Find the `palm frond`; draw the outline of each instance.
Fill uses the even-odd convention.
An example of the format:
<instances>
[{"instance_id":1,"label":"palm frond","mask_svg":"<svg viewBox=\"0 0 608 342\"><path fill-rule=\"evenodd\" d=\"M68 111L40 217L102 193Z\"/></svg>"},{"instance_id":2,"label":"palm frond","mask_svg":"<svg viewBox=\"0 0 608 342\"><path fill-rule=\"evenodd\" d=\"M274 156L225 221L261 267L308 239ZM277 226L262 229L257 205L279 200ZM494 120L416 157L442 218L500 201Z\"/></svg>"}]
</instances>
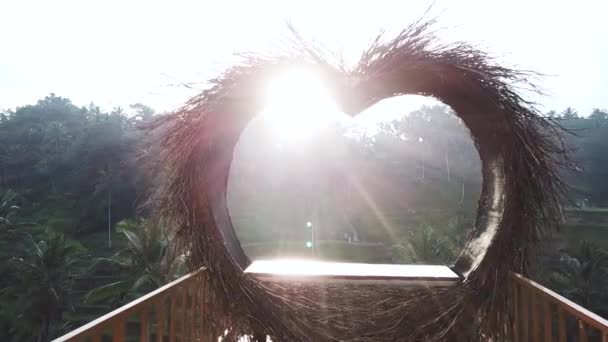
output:
<instances>
[{"instance_id":1,"label":"palm frond","mask_svg":"<svg viewBox=\"0 0 608 342\"><path fill-rule=\"evenodd\" d=\"M130 281L124 280L112 283L98 287L90 291L85 295L84 302L88 304L93 304L105 302L115 300L124 296L132 286Z\"/></svg>"}]
</instances>

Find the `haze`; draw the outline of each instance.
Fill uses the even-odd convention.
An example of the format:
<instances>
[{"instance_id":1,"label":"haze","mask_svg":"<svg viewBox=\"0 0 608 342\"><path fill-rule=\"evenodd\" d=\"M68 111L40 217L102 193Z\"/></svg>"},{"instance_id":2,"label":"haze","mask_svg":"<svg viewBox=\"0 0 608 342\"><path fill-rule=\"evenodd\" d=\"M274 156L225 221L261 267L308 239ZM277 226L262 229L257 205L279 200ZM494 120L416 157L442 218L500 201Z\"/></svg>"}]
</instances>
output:
<instances>
[{"instance_id":1,"label":"haze","mask_svg":"<svg viewBox=\"0 0 608 342\"><path fill-rule=\"evenodd\" d=\"M241 51L272 51L283 47L287 33L285 22L289 20L307 37L317 40L334 50L341 50L348 61L355 61L360 52L381 29L393 33L423 14L430 5L428 1L385 1L367 2L335 1L322 3L277 1L258 2L234 1L215 2L193 1L154 2L150 1L5 1L0 4L0 47L0 110L35 102L52 92L71 99L78 105L86 105L92 100L105 109L141 102L161 111L174 109L198 91L181 86L180 82L193 83L195 88L204 88L202 82L220 72L234 60L231 54ZM554 109L560 111L570 105L586 116L593 108L608 108L608 76L608 27L604 19L608 5L600 1L559 2L555 1L524 1L494 2L469 0L461 2L435 1L429 16L439 18L440 35L447 41L467 40L487 50L509 65L537 71L548 75L537 82L549 95L535 98L545 110Z\"/></svg>"}]
</instances>

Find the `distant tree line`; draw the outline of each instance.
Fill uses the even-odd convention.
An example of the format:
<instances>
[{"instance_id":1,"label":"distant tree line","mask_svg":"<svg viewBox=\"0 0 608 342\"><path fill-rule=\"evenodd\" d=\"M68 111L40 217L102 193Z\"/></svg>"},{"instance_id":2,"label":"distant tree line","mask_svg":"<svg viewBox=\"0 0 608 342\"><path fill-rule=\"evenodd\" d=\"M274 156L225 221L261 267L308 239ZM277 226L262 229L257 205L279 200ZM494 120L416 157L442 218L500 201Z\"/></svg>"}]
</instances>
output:
<instances>
[{"instance_id":1,"label":"distant tree line","mask_svg":"<svg viewBox=\"0 0 608 342\"><path fill-rule=\"evenodd\" d=\"M46 341L81 323L80 308L87 303L106 303L110 309L177 277L184 270L163 229L149 222L138 208L156 181L141 171L144 163L154 159L154 152L143 148L147 137L139 127L153 117L155 111L141 103L105 111L93 104L79 108L68 99L51 94L36 103L0 113L0 275L0 341ZM242 243L304 242L311 239L311 225L314 229L315 239L386 246L382 255L364 255L362 259L380 262L449 263L459 251L474 220L481 182L479 157L465 127L445 106L427 106L380 126L375 134L363 134L347 125L330 126L315 133L310 141L293 144L277 141L261 119L251 124L237 145L229 183L229 210ZM580 170L565 175L572 186L571 198L591 207L608 207L608 111L598 109L582 117L571 107L559 113L553 111L546 114L573 133L564 135ZM599 290L595 285L588 291L578 285L597 281L596 277L587 277L586 269L599 265L595 260L608 260L601 248L585 247L580 251L569 251L560 272L552 274L555 286L587 303L592 303Z\"/></svg>"},{"instance_id":2,"label":"distant tree line","mask_svg":"<svg viewBox=\"0 0 608 342\"><path fill-rule=\"evenodd\" d=\"M608 110L600 109L595 109L586 117L580 116L577 111L571 108L566 108L562 113L549 112L548 115L552 117L570 133L564 135L571 154L578 167L578 171L571 173L566 176L572 188L571 198L585 200L589 205L597 207L608 207L608 152Z\"/></svg>"},{"instance_id":3,"label":"distant tree line","mask_svg":"<svg viewBox=\"0 0 608 342\"><path fill-rule=\"evenodd\" d=\"M374 134L356 134L347 127L338 125L321 131L303 146L296 144L278 144L264 121L254 122L238 143L231 172L229 198L233 220L242 239L246 241L287 240L303 240L309 235L304 223L318 220L318 237L330 239L355 234L362 240L391 242L410 232L415 227L427 226L431 220L434 226L458 225L461 237L472 223L481 185L480 159L466 129L459 119L446 106L425 106L398 119L381 125ZM565 128L563 137L578 168L564 175L571 187L568 206L578 203L599 207L608 206L608 116L605 110L596 109L587 117L579 117L575 110L568 108L561 113L549 112L548 115Z\"/></svg>"},{"instance_id":4,"label":"distant tree line","mask_svg":"<svg viewBox=\"0 0 608 342\"><path fill-rule=\"evenodd\" d=\"M132 244L145 228L142 224L122 226L121 232L128 226L133 233L126 233L129 241L115 230L117 223L136 216L138 203L150 186L151 181L140 175L138 161L138 147L144 136L137 126L152 117L154 110L142 104L133 104L128 110L118 107L107 113L94 104L78 108L70 100L51 94L36 103L0 113L0 275L0 341L47 341L71 328L84 297L75 291L75 281L88 282L87 278L99 272L91 268L99 257L107 257ZM127 274L136 281L145 261L147 272L154 272L153 260L160 258L158 253L150 252L154 242L145 241L138 244L146 250L124 267L111 269L110 274ZM150 275L145 282L140 281L135 289L153 289L152 283L166 276ZM154 237L157 245L163 243L158 234Z\"/></svg>"}]
</instances>

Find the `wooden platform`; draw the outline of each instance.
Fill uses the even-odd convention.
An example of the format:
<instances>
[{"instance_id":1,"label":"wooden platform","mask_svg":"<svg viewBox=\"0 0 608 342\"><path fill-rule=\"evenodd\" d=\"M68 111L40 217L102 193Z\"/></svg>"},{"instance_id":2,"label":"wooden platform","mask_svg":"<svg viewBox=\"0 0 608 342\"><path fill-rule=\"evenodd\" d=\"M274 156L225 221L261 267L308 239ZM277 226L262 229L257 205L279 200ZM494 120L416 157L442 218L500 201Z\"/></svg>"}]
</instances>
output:
<instances>
[{"instance_id":1,"label":"wooden platform","mask_svg":"<svg viewBox=\"0 0 608 342\"><path fill-rule=\"evenodd\" d=\"M447 266L439 265L404 265L328 262L315 260L287 259L278 259L274 260L256 260L244 272L262 281L281 282L327 282L336 283L345 282L361 284L380 285L440 286L449 286L459 281L460 277Z\"/></svg>"}]
</instances>

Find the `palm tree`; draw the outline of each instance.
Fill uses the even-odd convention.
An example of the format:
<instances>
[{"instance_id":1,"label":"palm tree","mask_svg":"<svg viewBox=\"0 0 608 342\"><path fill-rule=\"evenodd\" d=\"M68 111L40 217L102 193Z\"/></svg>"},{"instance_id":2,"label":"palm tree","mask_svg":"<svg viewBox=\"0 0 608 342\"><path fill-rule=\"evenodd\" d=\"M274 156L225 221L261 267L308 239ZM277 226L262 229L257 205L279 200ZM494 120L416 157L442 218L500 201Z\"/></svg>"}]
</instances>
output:
<instances>
[{"instance_id":1,"label":"palm tree","mask_svg":"<svg viewBox=\"0 0 608 342\"><path fill-rule=\"evenodd\" d=\"M567 119L575 119L579 117L578 114L578 112L574 109L570 107L567 107L561 114L562 118Z\"/></svg>"},{"instance_id":2,"label":"palm tree","mask_svg":"<svg viewBox=\"0 0 608 342\"><path fill-rule=\"evenodd\" d=\"M125 220L118 223L116 230L127 238L128 246L111 257L97 259L93 268L98 271L104 268L118 271L122 276L122 280L98 287L89 292L85 298L86 303L110 302L116 305L122 304L140 296L145 293L155 289L175 279L184 273L184 262L170 243L169 239L160 226L144 219Z\"/></svg>"},{"instance_id":3,"label":"palm tree","mask_svg":"<svg viewBox=\"0 0 608 342\"><path fill-rule=\"evenodd\" d=\"M20 208L17 204L20 195L16 192L11 190L7 190L0 193L0 229L3 232L14 227L14 218L17 212Z\"/></svg>"},{"instance_id":4,"label":"palm tree","mask_svg":"<svg viewBox=\"0 0 608 342\"><path fill-rule=\"evenodd\" d=\"M396 244L392 246L393 257L393 261L402 263L429 264L445 264L451 262L454 255L454 249L451 242L447 238L436 233L432 226L425 224L421 224L418 229L410 232L407 236L403 238Z\"/></svg>"},{"instance_id":5,"label":"palm tree","mask_svg":"<svg viewBox=\"0 0 608 342\"><path fill-rule=\"evenodd\" d=\"M78 260L84 249L79 243L65 239L62 233L47 232L46 238L36 243L30 235L24 234L29 240L29 248L24 256L11 258L8 263L9 278L13 280L0 289L0 300L3 304L0 308L1 321L11 323L7 331L1 331L12 337L11 341L47 341L62 331L62 318L64 311L73 309L70 299L73 279L76 274L74 265Z\"/></svg>"},{"instance_id":6,"label":"palm tree","mask_svg":"<svg viewBox=\"0 0 608 342\"><path fill-rule=\"evenodd\" d=\"M562 251L558 265L552 269L549 278L552 287L565 296L592 311L604 316L608 316L608 307L606 304L608 300L608 294L606 290L608 287L608 251L603 249L588 241L582 241L578 248L572 256Z\"/></svg>"}]
</instances>

